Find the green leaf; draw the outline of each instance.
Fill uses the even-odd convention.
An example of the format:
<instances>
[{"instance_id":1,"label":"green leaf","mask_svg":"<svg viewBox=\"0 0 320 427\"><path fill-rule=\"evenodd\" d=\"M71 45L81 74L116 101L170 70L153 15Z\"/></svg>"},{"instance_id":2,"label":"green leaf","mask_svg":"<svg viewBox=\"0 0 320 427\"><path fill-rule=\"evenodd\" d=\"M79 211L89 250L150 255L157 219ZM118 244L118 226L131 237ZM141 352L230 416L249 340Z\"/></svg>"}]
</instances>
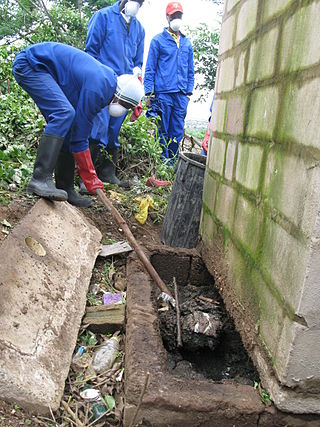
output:
<instances>
[{"instance_id":1,"label":"green leaf","mask_svg":"<svg viewBox=\"0 0 320 427\"><path fill-rule=\"evenodd\" d=\"M108 409L108 410L112 411L115 406L115 398L114 400L113 396L109 395L105 395L104 400Z\"/></svg>"}]
</instances>

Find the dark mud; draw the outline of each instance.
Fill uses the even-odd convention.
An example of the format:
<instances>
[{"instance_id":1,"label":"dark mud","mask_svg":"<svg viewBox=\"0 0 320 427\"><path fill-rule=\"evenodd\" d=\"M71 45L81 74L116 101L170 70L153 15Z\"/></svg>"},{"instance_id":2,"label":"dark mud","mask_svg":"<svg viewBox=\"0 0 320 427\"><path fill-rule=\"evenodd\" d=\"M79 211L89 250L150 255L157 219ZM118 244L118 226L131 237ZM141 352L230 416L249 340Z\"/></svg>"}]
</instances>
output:
<instances>
[{"instance_id":1,"label":"dark mud","mask_svg":"<svg viewBox=\"0 0 320 427\"><path fill-rule=\"evenodd\" d=\"M168 353L168 370L174 374L196 379L210 379L216 381L231 381L243 384L253 385L253 381L259 381L259 376L242 343L241 338L226 310L222 300L214 286L195 286L190 285L178 287L182 338L183 347L177 347L177 321L176 310L171 307L163 312L162 304L158 301L161 333L164 345Z\"/></svg>"}]
</instances>

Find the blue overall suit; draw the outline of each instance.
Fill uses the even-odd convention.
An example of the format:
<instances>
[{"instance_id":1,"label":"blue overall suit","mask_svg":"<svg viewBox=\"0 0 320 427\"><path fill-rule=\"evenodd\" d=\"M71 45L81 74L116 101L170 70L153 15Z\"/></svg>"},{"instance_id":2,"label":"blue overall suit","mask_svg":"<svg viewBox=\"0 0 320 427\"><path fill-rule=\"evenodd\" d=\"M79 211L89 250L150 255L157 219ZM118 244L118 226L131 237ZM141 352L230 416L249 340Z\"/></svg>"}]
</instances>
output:
<instances>
[{"instance_id":1,"label":"blue overall suit","mask_svg":"<svg viewBox=\"0 0 320 427\"><path fill-rule=\"evenodd\" d=\"M30 46L16 56L13 66L13 74L19 85L26 90L36 103L47 122L44 133L61 136L65 138L61 151L80 152L88 148L88 141L92 128L94 117L112 101L117 85L117 76L111 68L105 66L84 52L73 47L53 42L46 42Z\"/></svg>"},{"instance_id":2,"label":"blue overall suit","mask_svg":"<svg viewBox=\"0 0 320 427\"><path fill-rule=\"evenodd\" d=\"M113 69L117 75L126 74L132 74L134 67L142 67L143 59L145 33L144 29L138 20L134 17L131 18L130 23L128 27L120 11L120 0L112 6L103 8L94 14L89 23L86 42L86 52L102 63ZM120 117L110 117L107 109L103 109L95 119L91 135L92 139L97 140L104 146L114 146L119 147L118 137L121 126L127 114Z\"/></svg>"},{"instance_id":3,"label":"blue overall suit","mask_svg":"<svg viewBox=\"0 0 320 427\"><path fill-rule=\"evenodd\" d=\"M165 28L162 33L155 36L151 42L147 60L144 79L145 91L146 95L153 94L154 98L152 107L160 117L159 126L159 134L163 152L163 159L169 159L171 164L177 160L179 151L179 144L183 137L184 131L184 122L187 111L189 99L187 95L192 95L194 84L194 73L193 50L189 39L182 34L180 36L179 46L169 31Z\"/></svg>"}]
</instances>

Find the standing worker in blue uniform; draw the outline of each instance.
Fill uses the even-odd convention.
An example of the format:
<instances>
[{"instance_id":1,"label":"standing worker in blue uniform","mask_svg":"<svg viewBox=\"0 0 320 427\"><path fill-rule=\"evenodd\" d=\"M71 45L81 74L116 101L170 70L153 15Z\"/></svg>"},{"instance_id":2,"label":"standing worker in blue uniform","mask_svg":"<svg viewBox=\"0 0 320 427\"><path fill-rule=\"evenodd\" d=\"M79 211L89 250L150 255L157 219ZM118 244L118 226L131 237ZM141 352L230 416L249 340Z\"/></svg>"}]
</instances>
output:
<instances>
[{"instance_id":1,"label":"standing worker in blue uniform","mask_svg":"<svg viewBox=\"0 0 320 427\"><path fill-rule=\"evenodd\" d=\"M113 69L117 75L134 73L141 75L141 69L143 62L145 31L141 24L135 17L144 1L145 0L122 0L117 2L112 6L103 8L94 14L89 23L86 42L86 52L102 63ZM120 181L115 175L118 150L120 145L118 139L121 126L126 116L127 111L120 117L115 118L110 116L106 108L95 118L90 140L90 149L93 161L100 179L104 182L115 184L125 187L129 186L128 182ZM136 117L139 112L135 109Z\"/></svg>"},{"instance_id":2,"label":"standing worker in blue uniform","mask_svg":"<svg viewBox=\"0 0 320 427\"><path fill-rule=\"evenodd\" d=\"M163 32L155 36L151 42L147 60L144 79L145 91L147 97L147 105L157 112L160 117L158 124L160 141L162 145L162 158L170 164L174 164L178 158L179 150L179 144L183 137L184 133L184 122L186 115L189 98L192 94L194 85L194 72L193 51L192 46L188 38L183 35L180 31L182 21L183 9L179 2L172 2L167 5L166 11L166 15L169 27L164 29Z\"/></svg>"},{"instance_id":3,"label":"standing worker in blue uniform","mask_svg":"<svg viewBox=\"0 0 320 427\"><path fill-rule=\"evenodd\" d=\"M108 106L110 115L121 116L129 108L135 108L143 96L143 88L138 79L131 75L124 75L117 77L112 69L103 65L84 52L72 47L60 43L46 42L30 46L16 56L13 65L13 74L18 83L34 100L47 122L44 133L39 144L32 178L27 187L28 192L51 200L68 201L76 206L87 207L92 203L88 198L79 196L74 189L74 171L76 162L79 173L86 187L90 193L95 194L97 189L104 189L103 183L98 178L91 159L88 139L91 132L93 119L102 109ZM55 168L56 188L53 183L52 175Z\"/></svg>"}]
</instances>

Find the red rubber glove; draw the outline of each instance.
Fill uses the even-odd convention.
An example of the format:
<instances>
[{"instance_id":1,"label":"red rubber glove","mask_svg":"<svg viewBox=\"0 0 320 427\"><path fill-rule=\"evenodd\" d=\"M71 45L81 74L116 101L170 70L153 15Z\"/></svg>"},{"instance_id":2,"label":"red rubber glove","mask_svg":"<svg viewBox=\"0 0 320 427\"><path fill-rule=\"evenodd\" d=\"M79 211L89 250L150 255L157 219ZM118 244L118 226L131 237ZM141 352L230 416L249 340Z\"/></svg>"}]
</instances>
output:
<instances>
[{"instance_id":1,"label":"red rubber glove","mask_svg":"<svg viewBox=\"0 0 320 427\"><path fill-rule=\"evenodd\" d=\"M73 153L74 158L77 166L78 172L84 184L87 189L91 194L95 195L98 188L105 192L103 183L98 177L92 162L90 150L88 149L81 152Z\"/></svg>"}]
</instances>

